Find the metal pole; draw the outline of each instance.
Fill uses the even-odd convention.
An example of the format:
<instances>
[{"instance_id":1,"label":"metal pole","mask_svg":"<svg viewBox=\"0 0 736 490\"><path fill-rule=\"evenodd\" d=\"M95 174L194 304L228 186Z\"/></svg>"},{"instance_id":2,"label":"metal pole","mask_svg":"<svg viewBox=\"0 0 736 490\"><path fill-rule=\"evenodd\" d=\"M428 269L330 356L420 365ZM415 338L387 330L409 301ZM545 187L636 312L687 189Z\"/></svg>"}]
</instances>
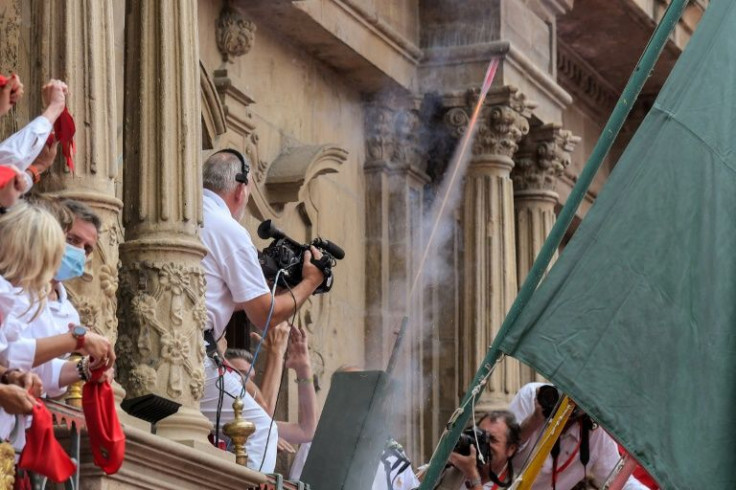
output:
<instances>
[{"instance_id":1,"label":"metal pole","mask_svg":"<svg viewBox=\"0 0 736 490\"><path fill-rule=\"evenodd\" d=\"M473 395L473 389L487 374L488 369L495 364L501 353L499 346L536 289L574 216L576 211L596 173L619 133L639 94L685 8L689 0L672 0L652 36L625 87L595 147L535 261L504 321L463 399L461 406L469 406L476 401L467 402ZM420 490L432 490L458 438L470 415L470 410L464 410L448 426L448 430L444 433L431 460Z\"/></svg>"}]
</instances>

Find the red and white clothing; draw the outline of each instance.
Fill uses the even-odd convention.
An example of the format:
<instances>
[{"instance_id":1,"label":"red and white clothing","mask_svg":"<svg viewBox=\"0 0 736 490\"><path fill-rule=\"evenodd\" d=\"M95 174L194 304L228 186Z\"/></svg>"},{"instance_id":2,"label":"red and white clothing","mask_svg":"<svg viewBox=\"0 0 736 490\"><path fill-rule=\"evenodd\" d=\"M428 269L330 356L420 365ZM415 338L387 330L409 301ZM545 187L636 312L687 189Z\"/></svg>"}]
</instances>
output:
<instances>
[{"instance_id":1,"label":"red and white clothing","mask_svg":"<svg viewBox=\"0 0 736 490\"><path fill-rule=\"evenodd\" d=\"M592 478L600 487L605 482L611 472L619 461L619 455L615 441L601 428L590 431L589 436L590 458L586 471L579 458L580 436L579 424L575 424L560 436L560 451L557 461L556 490L569 490L587 476ZM510 404L509 409L521 423L534 412L537 389L545 383L529 383L520 389ZM552 459L549 455L532 487L532 490L548 490L552 488ZM538 440L540 434L543 428L532 434L528 442L522 445L514 458L514 467L520 470L533 449L534 442ZM646 490L648 489L632 476L624 486L624 490Z\"/></svg>"}]
</instances>

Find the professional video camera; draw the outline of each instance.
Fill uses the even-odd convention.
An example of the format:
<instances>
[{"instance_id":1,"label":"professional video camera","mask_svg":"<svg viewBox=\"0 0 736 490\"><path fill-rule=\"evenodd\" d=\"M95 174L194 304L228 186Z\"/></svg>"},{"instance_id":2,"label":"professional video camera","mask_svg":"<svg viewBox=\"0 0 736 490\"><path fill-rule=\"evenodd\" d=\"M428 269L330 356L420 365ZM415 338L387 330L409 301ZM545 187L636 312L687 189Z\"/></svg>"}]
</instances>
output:
<instances>
[{"instance_id":1,"label":"professional video camera","mask_svg":"<svg viewBox=\"0 0 736 490\"><path fill-rule=\"evenodd\" d=\"M331 289L333 281L332 267L336 266L336 261L344 258L345 253L340 247L327 240L316 238L309 244L302 244L290 238L272 224L271 220L265 220L258 227L258 236L262 239L275 239L263 251L259 252L259 259L264 275L268 281L274 281L279 270L284 270L279 277L279 286L292 287L301 282L304 253L311 245L322 251L322 258L318 260L312 259L312 263L318 267L324 274L324 281L313 293L318 294L327 292Z\"/></svg>"}]
</instances>

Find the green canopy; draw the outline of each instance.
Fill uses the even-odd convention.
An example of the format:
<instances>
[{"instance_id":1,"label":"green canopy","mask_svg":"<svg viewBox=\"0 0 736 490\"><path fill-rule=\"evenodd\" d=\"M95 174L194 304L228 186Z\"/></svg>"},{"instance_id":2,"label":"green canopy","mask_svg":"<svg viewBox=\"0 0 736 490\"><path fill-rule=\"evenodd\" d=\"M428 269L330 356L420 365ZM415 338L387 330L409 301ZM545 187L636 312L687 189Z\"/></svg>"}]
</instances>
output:
<instances>
[{"instance_id":1,"label":"green canopy","mask_svg":"<svg viewBox=\"0 0 736 490\"><path fill-rule=\"evenodd\" d=\"M503 351L535 368L567 393L621 442L666 489L736 489L736 240L736 0L713 0L690 42L649 113L571 242L500 345Z\"/></svg>"}]
</instances>

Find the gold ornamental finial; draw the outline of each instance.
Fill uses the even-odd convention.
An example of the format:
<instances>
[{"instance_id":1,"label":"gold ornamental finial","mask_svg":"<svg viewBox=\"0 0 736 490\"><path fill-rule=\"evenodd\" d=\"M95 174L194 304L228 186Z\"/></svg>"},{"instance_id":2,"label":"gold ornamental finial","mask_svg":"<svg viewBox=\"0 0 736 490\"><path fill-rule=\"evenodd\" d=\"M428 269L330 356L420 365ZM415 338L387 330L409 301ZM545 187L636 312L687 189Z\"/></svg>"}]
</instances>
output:
<instances>
[{"instance_id":1,"label":"gold ornamental finial","mask_svg":"<svg viewBox=\"0 0 736 490\"><path fill-rule=\"evenodd\" d=\"M82 392L84 381L80 380L71 384L68 386L66 395L64 396L64 400L66 404L76 408L82 408ZM70 355L69 360L75 363L79 362L83 357L77 353Z\"/></svg>"},{"instance_id":2,"label":"gold ornamental finial","mask_svg":"<svg viewBox=\"0 0 736 490\"><path fill-rule=\"evenodd\" d=\"M233 421L226 423L223 427L223 433L231 439L235 448L236 463L243 466L247 465L247 454L245 449L245 445L248 438L255 430L254 424L242 418L242 413L244 405L241 399L238 396L233 403L234 417Z\"/></svg>"}]
</instances>

